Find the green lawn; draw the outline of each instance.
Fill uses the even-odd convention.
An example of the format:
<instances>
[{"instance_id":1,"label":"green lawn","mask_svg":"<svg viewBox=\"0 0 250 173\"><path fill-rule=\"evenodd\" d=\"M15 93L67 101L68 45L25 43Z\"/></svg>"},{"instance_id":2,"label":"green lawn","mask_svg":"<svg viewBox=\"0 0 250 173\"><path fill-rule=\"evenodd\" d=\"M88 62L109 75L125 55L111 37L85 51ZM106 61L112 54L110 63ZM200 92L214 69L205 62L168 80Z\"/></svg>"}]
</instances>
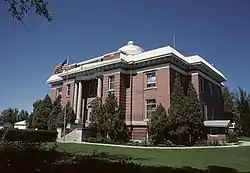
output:
<instances>
[{"instance_id":1,"label":"green lawn","mask_svg":"<svg viewBox=\"0 0 250 173\"><path fill-rule=\"evenodd\" d=\"M98 152L103 152L111 156L124 156L131 157L133 162L148 165L167 166L178 167L189 166L195 168L205 169L210 165L226 167L232 168L236 169L240 171L250 171L250 147L225 148L207 149L178 149L169 150L151 149L143 149L125 148L113 147L101 146L85 144L65 144L59 143L59 148L64 150L68 152L79 154L92 154L94 149Z\"/></svg>"},{"instance_id":2,"label":"green lawn","mask_svg":"<svg viewBox=\"0 0 250 173\"><path fill-rule=\"evenodd\" d=\"M250 137L238 137L238 140L243 141L250 141Z\"/></svg>"}]
</instances>

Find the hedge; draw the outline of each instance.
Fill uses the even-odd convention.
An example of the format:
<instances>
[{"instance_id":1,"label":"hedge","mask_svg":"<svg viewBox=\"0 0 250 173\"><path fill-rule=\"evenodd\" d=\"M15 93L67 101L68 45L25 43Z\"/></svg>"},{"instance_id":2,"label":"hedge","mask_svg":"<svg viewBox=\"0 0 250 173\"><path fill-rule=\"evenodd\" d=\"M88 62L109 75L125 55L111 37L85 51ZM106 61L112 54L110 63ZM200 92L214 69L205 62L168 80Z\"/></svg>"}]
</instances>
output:
<instances>
[{"instance_id":1,"label":"hedge","mask_svg":"<svg viewBox=\"0 0 250 173\"><path fill-rule=\"evenodd\" d=\"M53 131L37 130L16 129L15 129L1 129L0 132L0 136L6 140L9 141L14 141L31 142L55 142L57 138L57 131Z\"/></svg>"}]
</instances>

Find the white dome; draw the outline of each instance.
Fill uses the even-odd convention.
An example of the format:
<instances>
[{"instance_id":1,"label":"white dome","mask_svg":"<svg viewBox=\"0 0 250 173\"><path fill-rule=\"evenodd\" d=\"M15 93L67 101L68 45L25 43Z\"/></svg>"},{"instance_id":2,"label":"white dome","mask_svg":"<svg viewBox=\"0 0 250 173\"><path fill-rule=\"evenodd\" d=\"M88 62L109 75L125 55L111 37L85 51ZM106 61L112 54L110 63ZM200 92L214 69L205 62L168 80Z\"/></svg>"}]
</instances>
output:
<instances>
[{"instance_id":1,"label":"white dome","mask_svg":"<svg viewBox=\"0 0 250 173\"><path fill-rule=\"evenodd\" d=\"M123 46L117 50L123 52L128 55L133 55L143 53L144 50L140 47L136 45L135 46L133 41L129 41L127 45Z\"/></svg>"}]
</instances>

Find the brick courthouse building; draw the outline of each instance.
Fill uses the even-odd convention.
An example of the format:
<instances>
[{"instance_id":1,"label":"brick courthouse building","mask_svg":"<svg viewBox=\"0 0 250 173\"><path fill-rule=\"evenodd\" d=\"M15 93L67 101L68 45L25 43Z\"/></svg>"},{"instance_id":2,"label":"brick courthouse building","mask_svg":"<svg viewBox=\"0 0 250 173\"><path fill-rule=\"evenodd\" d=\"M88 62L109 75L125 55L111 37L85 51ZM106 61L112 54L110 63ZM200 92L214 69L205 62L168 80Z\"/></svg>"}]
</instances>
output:
<instances>
[{"instance_id":1,"label":"brick courthouse building","mask_svg":"<svg viewBox=\"0 0 250 173\"><path fill-rule=\"evenodd\" d=\"M77 115L75 123L82 124L87 127L89 123L89 116L92 109L90 105L91 101L97 97L101 97L103 101L110 91L114 92L120 106L123 115L128 126L133 126L132 139L145 139L147 135L147 121L158 104L162 104L167 110L170 105L170 96L173 89L174 78L179 76L181 82L184 87L188 87L188 83L192 82L201 101L202 105L203 114L206 120L213 120L220 119L223 113L223 107L221 97L221 92L222 82L227 81L222 73L198 55L189 56L185 56L169 46L159 48L147 51L144 50L130 41L128 44L113 52L75 64L70 64L68 72L64 71L60 73L52 75L47 81L51 86L51 97L53 101L60 93L62 97L62 104L65 105L69 100L72 105L73 109ZM68 80L65 79L68 73Z\"/></svg>"}]
</instances>

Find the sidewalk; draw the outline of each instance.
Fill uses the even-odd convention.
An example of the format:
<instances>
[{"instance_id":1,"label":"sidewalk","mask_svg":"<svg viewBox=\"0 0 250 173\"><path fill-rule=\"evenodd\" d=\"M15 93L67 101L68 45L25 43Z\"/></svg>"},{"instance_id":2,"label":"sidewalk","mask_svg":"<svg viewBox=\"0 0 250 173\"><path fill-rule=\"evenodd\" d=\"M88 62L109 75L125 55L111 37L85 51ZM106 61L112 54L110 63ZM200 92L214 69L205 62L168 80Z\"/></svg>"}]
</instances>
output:
<instances>
[{"instance_id":1,"label":"sidewalk","mask_svg":"<svg viewBox=\"0 0 250 173\"><path fill-rule=\"evenodd\" d=\"M237 145L233 145L217 146L202 146L186 147L149 147L137 146L121 145L110 144L96 143L83 142L71 141L66 141L64 142L59 142L62 143L73 143L89 145L93 145L102 146L113 147L130 148L147 149L200 149L207 148L205 149L212 148L232 148L239 147L250 146L250 142L248 141L238 141L241 143Z\"/></svg>"}]
</instances>

